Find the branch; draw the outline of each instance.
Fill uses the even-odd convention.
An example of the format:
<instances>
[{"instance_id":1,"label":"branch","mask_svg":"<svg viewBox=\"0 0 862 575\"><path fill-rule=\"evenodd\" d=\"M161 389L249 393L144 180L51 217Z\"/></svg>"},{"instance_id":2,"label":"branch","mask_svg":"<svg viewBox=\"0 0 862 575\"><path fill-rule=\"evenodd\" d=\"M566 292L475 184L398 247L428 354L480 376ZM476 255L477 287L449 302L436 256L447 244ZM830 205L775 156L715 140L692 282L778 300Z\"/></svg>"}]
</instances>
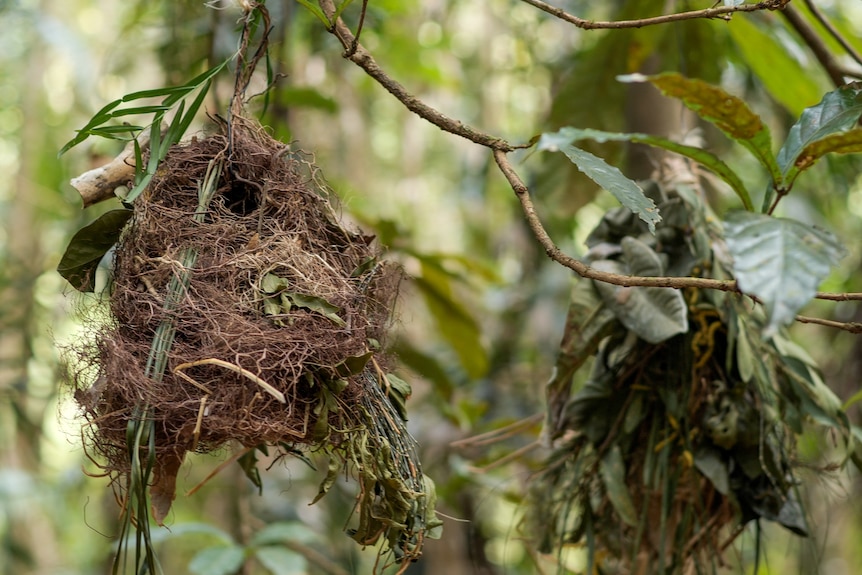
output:
<instances>
[{"instance_id":1,"label":"branch","mask_svg":"<svg viewBox=\"0 0 862 575\"><path fill-rule=\"evenodd\" d=\"M486 134L475 129L438 111L411 94L399 83L385 73L366 49L360 44L346 25L339 17L329 31L336 36L344 48L344 57L356 64L414 113L442 130L455 134L480 145L496 150L510 151L517 148L503 139ZM335 7L332 0L319 0L319 4L328 18L332 20L335 13Z\"/></svg>"},{"instance_id":2,"label":"branch","mask_svg":"<svg viewBox=\"0 0 862 575\"><path fill-rule=\"evenodd\" d=\"M725 6L634 20L610 21L592 21L580 18L568 13L541 0L521 0L524 2L584 30L636 28L685 20L721 18L727 20L733 12L752 12L766 10L783 10L790 0L772 0L760 2L756 4L744 4L737 6Z\"/></svg>"},{"instance_id":3,"label":"branch","mask_svg":"<svg viewBox=\"0 0 862 575\"><path fill-rule=\"evenodd\" d=\"M532 147L532 143L524 145L514 145L505 140L477 130L443 114L408 92L403 86L383 71L339 17L327 30L337 37L344 49L343 56L360 67L413 113L443 130L490 149L499 168L516 194L531 231L550 259L572 270L581 277L624 287L659 287L680 289L687 288L711 289L729 292L741 293L735 280L719 280L708 278L630 276L599 271L564 253L555 244L545 229L535 209L528 189L508 160L507 154L517 149ZM722 7L638 20L614 22L591 22L574 17L539 0L521 0L584 28L627 28L697 18L712 18L731 13L783 9L790 0L776 0L732 7ZM862 300L862 293L840 293L818 292L814 298L833 301ZM821 323L856 333L853 325L799 316L800 322ZM319 0L319 4L329 20L333 21L336 10L332 0ZM859 324L858 333L862 333L862 324Z\"/></svg>"},{"instance_id":4,"label":"branch","mask_svg":"<svg viewBox=\"0 0 862 575\"><path fill-rule=\"evenodd\" d=\"M70 184L80 193L84 208L115 197L115 189L122 186L126 186L135 178L135 161L134 142L130 141L120 154L107 164L90 170L71 180ZM149 134L142 134L138 140L142 151L149 148Z\"/></svg>"},{"instance_id":5,"label":"branch","mask_svg":"<svg viewBox=\"0 0 862 575\"><path fill-rule=\"evenodd\" d=\"M815 324L847 331L852 334L862 334L862 323L856 322L841 322L825 319L813 317L798 315L795 320L801 323Z\"/></svg>"},{"instance_id":6,"label":"branch","mask_svg":"<svg viewBox=\"0 0 862 575\"><path fill-rule=\"evenodd\" d=\"M857 64L862 65L862 56L839 32L817 7L812 0L805 0L805 4L814 17L842 47L851 57Z\"/></svg>"},{"instance_id":7,"label":"branch","mask_svg":"<svg viewBox=\"0 0 862 575\"><path fill-rule=\"evenodd\" d=\"M782 13L786 19L810 49L818 61L827 73L837 88L845 84L844 75L844 69L840 66L827 46L817 32L793 6L788 6Z\"/></svg>"},{"instance_id":8,"label":"branch","mask_svg":"<svg viewBox=\"0 0 862 575\"><path fill-rule=\"evenodd\" d=\"M706 278L684 277L661 277L629 276L600 271L590 267L586 264L562 252L554 243L545 229L536 212L527 187L512 167L504 151L494 149L494 158L519 200L526 219L534 235L551 259L573 270L581 277L627 287L636 286L655 287L717 289L715 290L738 292L737 283L732 280L718 280Z\"/></svg>"}]
</instances>

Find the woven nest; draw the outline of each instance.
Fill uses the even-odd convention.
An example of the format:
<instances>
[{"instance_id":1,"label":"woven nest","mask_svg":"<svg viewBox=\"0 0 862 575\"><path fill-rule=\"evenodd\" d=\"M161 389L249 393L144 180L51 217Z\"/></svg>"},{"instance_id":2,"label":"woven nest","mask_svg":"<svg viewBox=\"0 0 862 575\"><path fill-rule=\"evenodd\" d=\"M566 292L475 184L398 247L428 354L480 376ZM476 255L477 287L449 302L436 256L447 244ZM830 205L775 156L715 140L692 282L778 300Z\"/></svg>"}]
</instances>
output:
<instances>
[{"instance_id":1,"label":"woven nest","mask_svg":"<svg viewBox=\"0 0 862 575\"><path fill-rule=\"evenodd\" d=\"M110 307L112 322L98 333L88 358L99 374L93 386L79 376L77 397L90 421L88 444L115 478L130 473L130 445L126 439L130 422L146 421L155 442L155 465L151 491L155 518L161 523L174 496L176 474L186 452L206 453L232 442L250 448L267 444L325 450L342 465L331 466L322 493L345 467L358 475L362 491L358 499L360 527L351 533L362 544L373 543L384 534L399 559L417 559L424 533L438 524L429 505L430 482L422 475L413 440L405 430L403 405L410 387L387 372L385 356L381 352L400 278L398 267L380 262L371 238L342 226L313 163L270 137L251 122L235 117L231 130L172 148L143 196L134 203L134 214L117 247ZM206 198L206 184L216 182ZM394 477L385 485L376 478Z\"/></svg>"},{"instance_id":2,"label":"woven nest","mask_svg":"<svg viewBox=\"0 0 862 575\"><path fill-rule=\"evenodd\" d=\"M805 515L793 492L794 432L800 432L798 407L804 400L805 390L794 382L815 376L801 361L798 375L779 367L788 363L783 351L761 337L764 315L737 296L691 289L629 288L582 280L576 284L555 374L548 385L548 419L545 431L552 453L531 484L527 528L541 552L552 553L574 545L586 545L592 565L606 574L681 574L711 572L723 564L722 554L750 520L773 520L800 535L806 535ZM724 274L713 249L721 233L708 225L708 211L690 184L668 187L646 186L665 218L654 236L626 209L611 210L588 239L594 266L619 273L658 275ZM572 374L592 361L590 377L573 393Z\"/></svg>"}]
</instances>

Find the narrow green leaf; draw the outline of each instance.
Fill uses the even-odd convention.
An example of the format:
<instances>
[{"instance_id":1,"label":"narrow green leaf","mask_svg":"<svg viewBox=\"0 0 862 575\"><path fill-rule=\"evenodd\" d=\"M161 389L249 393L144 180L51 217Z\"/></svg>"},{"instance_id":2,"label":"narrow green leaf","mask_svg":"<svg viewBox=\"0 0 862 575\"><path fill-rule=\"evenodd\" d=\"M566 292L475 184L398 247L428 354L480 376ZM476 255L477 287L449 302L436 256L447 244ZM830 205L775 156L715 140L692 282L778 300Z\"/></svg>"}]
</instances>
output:
<instances>
[{"instance_id":1,"label":"narrow green leaf","mask_svg":"<svg viewBox=\"0 0 862 575\"><path fill-rule=\"evenodd\" d=\"M123 102L127 102L142 99L159 97L164 96L170 96L187 93L191 89L187 86L183 85L181 86L163 87L159 88L143 90L130 93L124 96L121 100ZM164 104L169 106L169 104Z\"/></svg>"},{"instance_id":2,"label":"narrow green leaf","mask_svg":"<svg viewBox=\"0 0 862 575\"><path fill-rule=\"evenodd\" d=\"M607 164L604 160L572 145L573 139L565 128L555 133L543 133L538 144L538 150L560 151L587 176L616 197L620 202L624 206L640 217L648 225L651 232L655 233L655 225L662 219L654 202L646 196L641 188L633 181L625 176L616 168Z\"/></svg>"},{"instance_id":3,"label":"narrow green leaf","mask_svg":"<svg viewBox=\"0 0 862 575\"><path fill-rule=\"evenodd\" d=\"M720 88L696 79L690 79L674 73L667 73L651 76L636 74L620 77L620 81L633 82L649 81L664 94L677 99L703 119L712 123L726 135L739 143L753 154L769 173L776 185L782 181L781 173L772 150L772 142L769 130L758 115L753 112L743 100L726 92Z\"/></svg>"},{"instance_id":4,"label":"narrow green leaf","mask_svg":"<svg viewBox=\"0 0 862 575\"><path fill-rule=\"evenodd\" d=\"M796 221L747 212L730 212L725 223L726 242L733 259L733 274L743 292L758 297L766 307L768 323L763 336L771 336L781 326L793 321L798 310L813 297L820 283L828 274L832 265L836 264L845 254L845 250L831 233Z\"/></svg>"},{"instance_id":5,"label":"narrow green leaf","mask_svg":"<svg viewBox=\"0 0 862 575\"><path fill-rule=\"evenodd\" d=\"M329 20L324 13L317 4L309 0L295 0L307 9L316 17L329 29L332 25Z\"/></svg>"},{"instance_id":6,"label":"narrow green leaf","mask_svg":"<svg viewBox=\"0 0 862 575\"><path fill-rule=\"evenodd\" d=\"M237 545L210 547L202 550L195 554L188 566L189 572L195 575L231 575L239 571L245 560L245 553L243 548Z\"/></svg>"},{"instance_id":7,"label":"narrow green leaf","mask_svg":"<svg viewBox=\"0 0 862 575\"><path fill-rule=\"evenodd\" d=\"M164 160L173 145L179 142L183 134L179 131L182 122L185 105L185 101L181 101L179 105L176 113L168 128L160 145L159 152L159 157L160 161ZM154 121L160 123L165 114L157 115Z\"/></svg>"},{"instance_id":8,"label":"narrow green leaf","mask_svg":"<svg viewBox=\"0 0 862 575\"><path fill-rule=\"evenodd\" d=\"M623 522L633 527L637 526L637 514L626 483L626 471L619 445L614 444L607 452L600 462L600 473L607 492L608 498Z\"/></svg>"},{"instance_id":9,"label":"narrow green leaf","mask_svg":"<svg viewBox=\"0 0 862 575\"><path fill-rule=\"evenodd\" d=\"M148 173L141 173L143 174L141 179L127 195L124 201L127 205L134 201L146 188L149 184L154 174Z\"/></svg>"},{"instance_id":10,"label":"narrow green leaf","mask_svg":"<svg viewBox=\"0 0 862 575\"><path fill-rule=\"evenodd\" d=\"M650 287L626 287L595 281L594 283L605 304L627 328L649 343L658 343L678 334L688 332L687 308L681 292L677 289ZM648 246L635 238L628 236L622 239L623 256L621 261L605 260L594 262L593 267L598 270L625 275L632 275L653 277L663 275L663 268L659 256Z\"/></svg>"},{"instance_id":11,"label":"narrow green leaf","mask_svg":"<svg viewBox=\"0 0 862 575\"><path fill-rule=\"evenodd\" d=\"M652 146L670 151L691 159L710 169L729 185L742 201L746 210L753 211L754 207L749 194L740 177L723 161L719 157L704 149L685 145L660 137L637 133L616 133L590 129L579 129L567 127L560 130L575 140L588 139L601 143L609 141L628 141Z\"/></svg>"},{"instance_id":12,"label":"narrow green leaf","mask_svg":"<svg viewBox=\"0 0 862 575\"><path fill-rule=\"evenodd\" d=\"M847 132L835 133L815 141L805 147L798 155L786 178L787 186L791 185L799 173L807 169L828 153L834 153L845 154L862 152L862 129L855 129Z\"/></svg>"},{"instance_id":13,"label":"narrow green leaf","mask_svg":"<svg viewBox=\"0 0 862 575\"><path fill-rule=\"evenodd\" d=\"M259 562L273 575L305 575L307 572L307 561L303 556L282 546L265 546L255 549L255 555Z\"/></svg>"},{"instance_id":14,"label":"narrow green leaf","mask_svg":"<svg viewBox=\"0 0 862 575\"><path fill-rule=\"evenodd\" d=\"M159 105L151 105L149 106L143 106L119 109L111 113L111 117L114 118L132 115L137 115L150 114L167 111L171 109L171 106Z\"/></svg>"},{"instance_id":15,"label":"narrow green leaf","mask_svg":"<svg viewBox=\"0 0 862 575\"><path fill-rule=\"evenodd\" d=\"M136 125L125 124L121 125L112 125L96 127L88 131L90 135L104 136L114 134L127 133L131 136L135 132L139 132L144 129L144 126Z\"/></svg>"},{"instance_id":16,"label":"narrow green leaf","mask_svg":"<svg viewBox=\"0 0 862 575\"><path fill-rule=\"evenodd\" d=\"M782 174L786 175L798 164L798 159L804 155L804 150L814 142L832 134L851 129L862 115L862 83L856 82L839 88L826 94L819 103L804 110L799 119L791 128L786 140L779 151L777 158Z\"/></svg>"},{"instance_id":17,"label":"narrow green leaf","mask_svg":"<svg viewBox=\"0 0 862 575\"><path fill-rule=\"evenodd\" d=\"M251 481L254 486L258 488L258 494L261 495L263 487L259 470L257 466L258 463L256 450L250 450L240 457L237 461L246 477Z\"/></svg>"},{"instance_id":18,"label":"narrow green leaf","mask_svg":"<svg viewBox=\"0 0 862 575\"><path fill-rule=\"evenodd\" d=\"M325 496L335 483L341 470L341 465L335 457L331 457L328 464L327 474L320 484L318 493L311 502L310 505L312 505L318 501L324 496Z\"/></svg>"},{"instance_id":19,"label":"narrow green leaf","mask_svg":"<svg viewBox=\"0 0 862 575\"><path fill-rule=\"evenodd\" d=\"M77 135L63 146L57 156L61 156L70 149L84 141L90 134L90 130L110 120L112 116L109 112L122 103L122 100L115 100L103 106L87 123L84 127L79 130Z\"/></svg>"},{"instance_id":20,"label":"narrow green leaf","mask_svg":"<svg viewBox=\"0 0 862 575\"><path fill-rule=\"evenodd\" d=\"M211 80L208 80L203 86L195 99L189 107L180 123L178 131L179 135L178 141L184 136L190 125L205 99L211 86Z\"/></svg>"},{"instance_id":21,"label":"narrow green leaf","mask_svg":"<svg viewBox=\"0 0 862 575\"><path fill-rule=\"evenodd\" d=\"M133 212L124 208L107 212L90 224L79 230L72 238L56 270L76 289L83 292L92 292L95 286L95 272L101 259L118 240L122 231Z\"/></svg>"}]
</instances>

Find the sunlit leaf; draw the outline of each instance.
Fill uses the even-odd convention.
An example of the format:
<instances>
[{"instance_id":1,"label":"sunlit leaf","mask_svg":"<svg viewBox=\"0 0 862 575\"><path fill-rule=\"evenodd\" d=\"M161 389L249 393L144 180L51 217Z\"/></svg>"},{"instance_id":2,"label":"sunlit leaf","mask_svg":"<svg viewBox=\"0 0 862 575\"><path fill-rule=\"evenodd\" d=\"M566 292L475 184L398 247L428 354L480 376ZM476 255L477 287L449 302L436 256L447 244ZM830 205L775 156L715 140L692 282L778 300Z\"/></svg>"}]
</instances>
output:
<instances>
[{"instance_id":1,"label":"sunlit leaf","mask_svg":"<svg viewBox=\"0 0 862 575\"><path fill-rule=\"evenodd\" d=\"M845 250L831 233L796 221L747 212L730 212L725 223L727 245L733 258L733 272L740 288L744 293L758 297L766 307L768 322L764 335L769 336L775 333L778 328L793 321L798 310L813 297L820 283L828 274L831 267L843 257Z\"/></svg>"},{"instance_id":2,"label":"sunlit leaf","mask_svg":"<svg viewBox=\"0 0 862 575\"><path fill-rule=\"evenodd\" d=\"M195 575L231 575L237 572L242 566L245 560L245 553L243 548L237 545L230 545L228 546L208 547L196 553L188 565L189 572Z\"/></svg>"},{"instance_id":3,"label":"sunlit leaf","mask_svg":"<svg viewBox=\"0 0 862 575\"><path fill-rule=\"evenodd\" d=\"M107 212L90 224L79 230L72 238L56 270L76 289L83 292L91 292L95 287L95 273L101 259L119 239L122 230L132 215L132 210L119 209Z\"/></svg>"},{"instance_id":4,"label":"sunlit leaf","mask_svg":"<svg viewBox=\"0 0 862 575\"><path fill-rule=\"evenodd\" d=\"M571 144L576 138L572 128L564 128L557 132L542 134L538 144L538 150L560 151L586 175L617 198L623 206L629 209L648 224L651 232L655 233L655 225L662 219L654 202L646 196L641 188L633 181L625 176L616 168L607 164L604 160Z\"/></svg>"},{"instance_id":5,"label":"sunlit leaf","mask_svg":"<svg viewBox=\"0 0 862 575\"><path fill-rule=\"evenodd\" d=\"M831 134L849 129L854 126L862 114L862 83L857 82L839 88L826 94L819 103L804 110L796 123L792 126L784 143L778 153L777 160L783 174L788 174L808 146L814 142Z\"/></svg>"},{"instance_id":6,"label":"sunlit leaf","mask_svg":"<svg viewBox=\"0 0 862 575\"><path fill-rule=\"evenodd\" d=\"M658 343L680 333L688 331L687 310L681 291L671 288L645 287L627 287L596 281L595 285L605 304L627 328L649 343ZM632 237L625 237L622 241L623 256L622 261L604 260L594 262L593 267L601 271L625 275L650 276L661 276L663 272L661 261L656 253L644 243Z\"/></svg>"},{"instance_id":7,"label":"sunlit leaf","mask_svg":"<svg viewBox=\"0 0 862 575\"><path fill-rule=\"evenodd\" d=\"M726 92L720 88L696 79L690 79L673 73L650 76L636 74L620 77L620 81L635 82L649 81L665 95L677 99L703 119L713 124L726 135L739 143L752 153L768 171L774 182L781 182L781 173L772 150L772 142L770 132L759 116L752 111L743 100Z\"/></svg>"},{"instance_id":8,"label":"sunlit leaf","mask_svg":"<svg viewBox=\"0 0 862 575\"><path fill-rule=\"evenodd\" d=\"M804 67L790 50L778 38L773 30L764 30L759 24L765 21L746 17L734 18L726 26L740 55L763 85L771 97L791 113L794 117L799 115L805 106L817 101L823 90L817 80L819 76L809 68ZM793 78L794 82L788 82L787 78Z\"/></svg>"},{"instance_id":9,"label":"sunlit leaf","mask_svg":"<svg viewBox=\"0 0 862 575\"><path fill-rule=\"evenodd\" d=\"M421 275L414 278L413 282L422 296L441 334L457 355L464 369L471 378L478 379L484 375L488 366L487 354L481 342L479 326L473 316L455 296L452 289L450 277L438 266L424 259L421 262Z\"/></svg>"},{"instance_id":10,"label":"sunlit leaf","mask_svg":"<svg viewBox=\"0 0 862 575\"><path fill-rule=\"evenodd\" d=\"M660 137L637 133L616 133L590 129L579 129L567 127L559 130L572 137L573 141L588 139L601 143L608 141L628 141L653 146L673 152L689 158L712 170L728 184L742 201L746 209L750 211L754 209L748 192L739 176L721 159L707 150L682 144Z\"/></svg>"},{"instance_id":11,"label":"sunlit leaf","mask_svg":"<svg viewBox=\"0 0 862 575\"><path fill-rule=\"evenodd\" d=\"M626 484L626 470L619 445L613 444L602 459L600 463L600 473L610 501L622 520L627 524L635 528L638 524L636 511Z\"/></svg>"}]
</instances>

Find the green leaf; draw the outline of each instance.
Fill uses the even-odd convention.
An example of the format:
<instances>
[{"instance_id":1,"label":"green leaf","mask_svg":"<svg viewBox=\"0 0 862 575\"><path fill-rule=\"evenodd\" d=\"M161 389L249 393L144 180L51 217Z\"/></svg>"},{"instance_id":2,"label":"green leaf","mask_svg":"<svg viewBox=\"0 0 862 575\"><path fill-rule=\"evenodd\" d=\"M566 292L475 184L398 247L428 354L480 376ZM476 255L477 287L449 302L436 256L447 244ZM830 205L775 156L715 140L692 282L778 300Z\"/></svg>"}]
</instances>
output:
<instances>
[{"instance_id":1,"label":"green leaf","mask_svg":"<svg viewBox=\"0 0 862 575\"><path fill-rule=\"evenodd\" d=\"M294 305L319 313L327 318L337 325L343 327L347 325L345 321L338 315L340 308L330 303L323 298L316 296L306 294L285 292L284 294L292 301Z\"/></svg>"},{"instance_id":2,"label":"green leaf","mask_svg":"<svg viewBox=\"0 0 862 575\"><path fill-rule=\"evenodd\" d=\"M172 107L163 105L153 105L149 106L145 106L125 108L117 110L111 113L111 117L114 118L130 115L150 114L168 111Z\"/></svg>"},{"instance_id":3,"label":"green leaf","mask_svg":"<svg viewBox=\"0 0 862 575\"><path fill-rule=\"evenodd\" d=\"M752 212L754 208L747 190L739 176L728 165L715 155L703 149L682 144L660 137L637 133L616 133L590 129L579 129L568 127L561 129L558 133L565 133L567 137L572 137L572 141L588 139L601 143L609 141L628 141L653 146L673 152L689 158L710 169L730 186L742 201L746 209Z\"/></svg>"},{"instance_id":4,"label":"green leaf","mask_svg":"<svg viewBox=\"0 0 862 575\"><path fill-rule=\"evenodd\" d=\"M342 378L347 378L360 373L364 370L369 361L374 354L374 351L369 351L360 355L348 357L334 367L334 369L337 375Z\"/></svg>"},{"instance_id":5,"label":"green leaf","mask_svg":"<svg viewBox=\"0 0 862 575\"><path fill-rule=\"evenodd\" d=\"M267 273L261 281L261 290L268 294L276 294L283 290L287 289L289 286L288 280L271 273Z\"/></svg>"},{"instance_id":6,"label":"green leaf","mask_svg":"<svg viewBox=\"0 0 862 575\"><path fill-rule=\"evenodd\" d=\"M617 198L621 204L630 210L647 223L651 232L655 233L655 225L662 219L654 202L646 196L641 188L633 181L625 176L616 168L607 164L604 160L572 145L572 140L577 139L567 132L573 128L564 128L557 132L542 134L538 144L538 150L560 151L586 175Z\"/></svg>"},{"instance_id":7,"label":"green leaf","mask_svg":"<svg viewBox=\"0 0 862 575\"><path fill-rule=\"evenodd\" d=\"M308 543L313 541L319 539L317 532L305 524L295 521L278 521L267 525L252 536L249 544L257 546L277 544L287 541L298 541L304 543Z\"/></svg>"},{"instance_id":8,"label":"green leaf","mask_svg":"<svg viewBox=\"0 0 862 575\"><path fill-rule=\"evenodd\" d=\"M118 240L124 227L132 215L132 210L119 209L107 212L88 225L78 231L72 238L56 270L77 290L83 292L91 292L95 287L95 272L102 258Z\"/></svg>"},{"instance_id":9,"label":"green leaf","mask_svg":"<svg viewBox=\"0 0 862 575\"><path fill-rule=\"evenodd\" d=\"M695 466L713 485L718 491L724 495L730 495L730 480L727 464L716 449L704 446L697 450L694 456L694 462Z\"/></svg>"},{"instance_id":10,"label":"green leaf","mask_svg":"<svg viewBox=\"0 0 862 575\"><path fill-rule=\"evenodd\" d=\"M317 4L309 0L295 0L300 4L306 8L325 25L328 30L332 25L329 20L324 13Z\"/></svg>"},{"instance_id":11,"label":"green leaf","mask_svg":"<svg viewBox=\"0 0 862 575\"><path fill-rule=\"evenodd\" d=\"M325 496L335 483L337 479L342 467L339 461L334 457L330 457L327 473L325 477L321 482L318 493L314 498L309 505L312 505Z\"/></svg>"},{"instance_id":12,"label":"green leaf","mask_svg":"<svg viewBox=\"0 0 862 575\"><path fill-rule=\"evenodd\" d=\"M712 123L727 136L736 141L752 153L769 172L773 182L778 183L782 180L781 173L772 150L772 141L768 127L762 122L761 118L750 109L743 100L726 92L720 88L696 79L689 79L674 73L649 76L637 74L620 77L620 81L635 82L649 81L665 95L677 99L703 119Z\"/></svg>"},{"instance_id":13,"label":"green leaf","mask_svg":"<svg viewBox=\"0 0 862 575\"><path fill-rule=\"evenodd\" d=\"M600 462L600 473L608 495L609 500L619 515L623 522L633 527L637 527L637 515L626 482L626 471L619 445L614 444L607 452Z\"/></svg>"},{"instance_id":14,"label":"green leaf","mask_svg":"<svg viewBox=\"0 0 862 575\"><path fill-rule=\"evenodd\" d=\"M649 343L658 343L678 334L688 332L687 308L681 291L671 288L645 287L626 287L595 281L594 283L605 304L627 328ZM663 269L660 258L649 246L632 237L628 236L622 239L622 261L602 260L593 263L593 267L598 270L618 274L654 277L663 275Z\"/></svg>"},{"instance_id":15,"label":"green leaf","mask_svg":"<svg viewBox=\"0 0 862 575\"><path fill-rule=\"evenodd\" d=\"M829 135L852 128L862 114L862 83L854 82L826 94L819 103L804 110L796 123L792 126L784 143L777 156L778 162L783 174L787 174L795 164L805 148L814 142Z\"/></svg>"},{"instance_id":16,"label":"green leaf","mask_svg":"<svg viewBox=\"0 0 862 575\"><path fill-rule=\"evenodd\" d=\"M429 258L422 258L421 263L421 275L414 278L413 282L421 294L442 336L459 358L461 364L469 376L474 379L480 378L486 373L488 366L487 354L481 342L479 326L474 318L452 292L450 278L442 268Z\"/></svg>"},{"instance_id":17,"label":"green leaf","mask_svg":"<svg viewBox=\"0 0 862 575\"><path fill-rule=\"evenodd\" d=\"M800 172L807 169L828 153L838 153L842 154L862 152L862 129L856 129L846 132L829 135L806 146L798 155L793 166L789 171L786 178L786 186L790 186Z\"/></svg>"},{"instance_id":18,"label":"green leaf","mask_svg":"<svg viewBox=\"0 0 862 575\"><path fill-rule=\"evenodd\" d=\"M188 566L189 571L195 575L232 575L238 571L242 566L245 560L245 553L243 548L237 545L230 545L205 548L194 555Z\"/></svg>"},{"instance_id":19,"label":"green leaf","mask_svg":"<svg viewBox=\"0 0 862 575\"><path fill-rule=\"evenodd\" d=\"M258 461L257 459L256 450L252 449L240 457L237 462L242 469L246 477L258 488L259 494L262 494L262 482L259 470L257 466Z\"/></svg>"},{"instance_id":20,"label":"green leaf","mask_svg":"<svg viewBox=\"0 0 862 575\"><path fill-rule=\"evenodd\" d=\"M813 297L820 283L828 274L831 267L843 257L845 250L831 233L793 220L777 218L766 215L747 212L730 212L725 223L726 242L733 259L733 273L743 293L758 297L766 307L768 322L764 336L772 336L779 327L793 321L798 310Z\"/></svg>"},{"instance_id":21,"label":"green leaf","mask_svg":"<svg viewBox=\"0 0 862 575\"><path fill-rule=\"evenodd\" d=\"M307 572L307 563L305 558L301 555L282 546L264 546L255 550L255 555L259 562L274 575L305 575Z\"/></svg>"},{"instance_id":22,"label":"green leaf","mask_svg":"<svg viewBox=\"0 0 862 575\"><path fill-rule=\"evenodd\" d=\"M404 422L408 420L407 415L406 400L412 395L412 389L409 383L398 377L392 374L385 375L388 386L387 396L392 404L398 412Z\"/></svg>"},{"instance_id":23,"label":"green leaf","mask_svg":"<svg viewBox=\"0 0 862 575\"><path fill-rule=\"evenodd\" d=\"M771 97L785 108L794 117L798 116L805 106L818 100L823 91L817 80L819 76L809 68L804 67L787 46L781 42L769 25L765 31L759 24L766 21L746 17L733 19L727 26L731 39L736 46L742 59L755 74ZM788 82L787 78L794 78L794 82Z\"/></svg>"}]
</instances>

